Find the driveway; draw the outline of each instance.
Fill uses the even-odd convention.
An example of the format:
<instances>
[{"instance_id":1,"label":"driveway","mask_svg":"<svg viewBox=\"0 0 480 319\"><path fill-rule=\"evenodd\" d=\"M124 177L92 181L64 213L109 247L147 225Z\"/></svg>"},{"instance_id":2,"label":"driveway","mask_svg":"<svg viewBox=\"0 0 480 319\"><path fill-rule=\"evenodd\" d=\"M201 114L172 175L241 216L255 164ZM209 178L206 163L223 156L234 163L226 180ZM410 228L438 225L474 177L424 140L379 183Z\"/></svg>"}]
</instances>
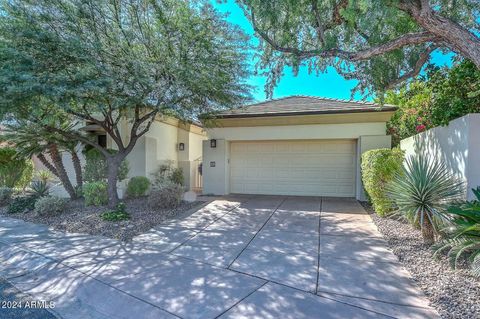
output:
<instances>
[{"instance_id":1,"label":"driveway","mask_svg":"<svg viewBox=\"0 0 480 319\"><path fill-rule=\"evenodd\" d=\"M369 216L354 199L307 197L258 196L232 196L214 200L189 216L161 225L125 244L101 237L54 232L44 227L0 216L0 274L19 289L39 300L54 301L54 313L65 318L366 318L437 318L437 314L389 249Z\"/></svg>"}]
</instances>

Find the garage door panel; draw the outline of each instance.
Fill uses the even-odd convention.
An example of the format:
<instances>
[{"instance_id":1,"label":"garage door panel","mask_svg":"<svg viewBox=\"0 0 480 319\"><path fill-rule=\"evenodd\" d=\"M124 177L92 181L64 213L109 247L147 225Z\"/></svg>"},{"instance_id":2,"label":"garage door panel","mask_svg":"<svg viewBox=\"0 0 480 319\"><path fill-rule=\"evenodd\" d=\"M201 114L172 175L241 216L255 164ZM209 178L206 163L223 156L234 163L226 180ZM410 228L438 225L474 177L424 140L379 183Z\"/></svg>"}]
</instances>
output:
<instances>
[{"instance_id":1,"label":"garage door panel","mask_svg":"<svg viewBox=\"0 0 480 319\"><path fill-rule=\"evenodd\" d=\"M231 193L294 195L354 196L355 188L355 142L350 140L340 141L316 140L318 141L288 141L254 142L232 142L231 147Z\"/></svg>"}]
</instances>

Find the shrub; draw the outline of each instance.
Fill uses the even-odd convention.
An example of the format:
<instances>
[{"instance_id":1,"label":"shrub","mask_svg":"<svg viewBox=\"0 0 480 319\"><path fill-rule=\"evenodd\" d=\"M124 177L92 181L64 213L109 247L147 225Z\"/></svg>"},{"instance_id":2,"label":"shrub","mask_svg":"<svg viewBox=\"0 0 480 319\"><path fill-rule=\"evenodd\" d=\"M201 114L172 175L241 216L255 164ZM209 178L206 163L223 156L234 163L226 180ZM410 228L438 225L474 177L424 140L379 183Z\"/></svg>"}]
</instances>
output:
<instances>
[{"instance_id":1,"label":"shrub","mask_svg":"<svg viewBox=\"0 0 480 319\"><path fill-rule=\"evenodd\" d=\"M434 246L435 252L434 257L446 251L452 268L457 268L459 261L466 258L471 268L473 275L480 277L480 187L473 191L477 199L473 201L469 201L459 204L453 206L448 209L448 213L452 219L450 227L445 229L445 234L447 238L443 240Z\"/></svg>"},{"instance_id":2,"label":"shrub","mask_svg":"<svg viewBox=\"0 0 480 319\"><path fill-rule=\"evenodd\" d=\"M51 172L47 170L41 170L36 173L36 175L37 179L46 183L47 183L53 179L53 176Z\"/></svg>"},{"instance_id":3,"label":"shrub","mask_svg":"<svg viewBox=\"0 0 480 319\"><path fill-rule=\"evenodd\" d=\"M60 214L64 210L67 203L66 199L55 196L47 196L38 199L35 203L34 210L38 215L55 215Z\"/></svg>"},{"instance_id":4,"label":"shrub","mask_svg":"<svg viewBox=\"0 0 480 319\"><path fill-rule=\"evenodd\" d=\"M101 214L101 218L104 220L109 221L120 221L130 219L130 214L126 211L126 207L124 203L119 203L116 208L115 210L106 212Z\"/></svg>"},{"instance_id":5,"label":"shrub","mask_svg":"<svg viewBox=\"0 0 480 319\"><path fill-rule=\"evenodd\" d=\"M49 193L50 188L47 181L41 180L34 180L36 181L32 181L30 186L31 190L30 191L32 194L33 195L37 197L43 197L48 195Z\"/></svg>"},{"instance_id":6,"label":"shrub","mask_svg":"<svg viewBox=\"0 0 480 319\"><path fill-rule=\"evenodd\" d=\"M85 163L83 175L85 181L89 182L102 181L107 179L107 162L103 154L96 149L91 149L85 152ZM125 159L120 165L118 173L118 180L120 181L125 180L127 176L129 171L128 163ZM107 150L111 153L118 152L115 150Z\"/></svg>"},{"instance_id":7,"label":"shrub","mask_svg":"<svg viewBox=\"0 0 480 319\"><path fill-rule=\"evenodd\" d=\"M429 244L433 243L438 232L438 228L445 220L445 213L447 206L454 201L458 200L463 193L463 182L457 180L448 170L445 164L440 162L432 162L423 157L410 157L406 162L406 166L402 168L402 172L397 172L387 190L388 195L395 203L398 209L397 213L405 218L414 225L420 227L424 241Z\"/></svg>"},{"instance_id":8,"label":"shrub","mask_svg":"<svg viewBox=\"0 0 480 319\"><path fill-rule=\"evenodd\" d=\"M13 191L13 189L8 187L0 187L0 206L3 206L7 205L10 201L12 197Z\"/></svg>"},{"instance_id":9,"label":"shrub","mask_svg":"<svg viewBox=\"0 0 480 319\"><path fill-rule=\"evenodd\" d=\"M30 159L18 158L17 153L15 149L10 147L0 147L0 186L25 188L30 182L32 177L33 171L33 165Z\"/></svg>"},{"instance_id":10,"label":"shrub","mask_svg":"<svg viewBox=\"0 0 480 319\"><path fill-rule=\"evenodd\" d=\"M35 203L38 199L38 197L34 196L25 196L23 197L18 197L13 200L9 205L7 209L7 213L12 214L20 213L24 213L30 211L34 209Z\"/></svg>"},{"instance_id":11,"label":"shrub","mask_svg":"<svg viewBox=\"0 0 480 319\"><path fill-rule=\"evenodd\" d=\"M173 163L169 161L169 163L161 165L160 166L156 173L153 174L153 185L160 185L168 183L173 183L184 186L184 180L183 171L181 168L177 168L173 167Z\"/></svg>"},{"instance_id":12,"label":"shrub","mask_svg":"<svg viewBox=\"0 0 480 319\"><path fill-rule=\"evenodd\" d=\"M137 176L130 179L127 185L127 189L126 192L129 197L137 197L144 196L146 193L150 185L150 183L149 179L143 176Z\"/></svg>"},{"instance_id":13,"label":"shrub","mask_svg":"<svg viewBox=\"0 0 480 319\"><path fill-rule=\"evenodd\" d=\"M361 171L362 169L362 180L366 191L376 213L381 216L384 216L392 210L392 203L386 193L385 189L388 184L392 180L395 173L401 171L404 154L400 149L385 149L387 148L367 151L362 156Z\"/></svg>"},{"instance_id":14,"label":"shrub","mask_svg":"<svg viewBox=\"0 0 480 319\"><path fill-rule=\"evenodd\" d=\"M85 199L85 204L90 205L99 206L107 204L108 202L107 183L103 181L98 181L94 182L90 182L83 185L83 195Z\"/></svg>"},{"instance_id":15,"label":"shrub","mask_svg":"<svg viewBox=\"0 0 480 319\"><path fill-rule=\"evenodd\" d=\"M181 202L184 191L183 187L181 185L169 182L158 185L155 186L150 193L148 199L148 203L150 207L156 209L169 208L173 208L178 206Z\"/></svg>"}]
</instances>

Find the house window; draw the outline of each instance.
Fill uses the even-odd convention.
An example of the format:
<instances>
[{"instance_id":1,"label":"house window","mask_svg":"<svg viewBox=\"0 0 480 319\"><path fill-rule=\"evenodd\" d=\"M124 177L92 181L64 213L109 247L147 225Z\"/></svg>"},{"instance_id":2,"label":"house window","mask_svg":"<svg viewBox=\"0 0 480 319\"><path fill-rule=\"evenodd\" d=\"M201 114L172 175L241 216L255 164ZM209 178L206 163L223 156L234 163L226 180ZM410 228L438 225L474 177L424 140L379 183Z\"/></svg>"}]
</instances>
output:
<instances>
[{"instance_id":1,"label":"house window","mask_svg":"<svg viewBox=\"0 0 480 319\"><path fill-rule=\"evenodd\" d=\"M101 147L106 148L107 148L107 136L105 135L97 135L97 142Z\"/></svg>"}]
</instances>

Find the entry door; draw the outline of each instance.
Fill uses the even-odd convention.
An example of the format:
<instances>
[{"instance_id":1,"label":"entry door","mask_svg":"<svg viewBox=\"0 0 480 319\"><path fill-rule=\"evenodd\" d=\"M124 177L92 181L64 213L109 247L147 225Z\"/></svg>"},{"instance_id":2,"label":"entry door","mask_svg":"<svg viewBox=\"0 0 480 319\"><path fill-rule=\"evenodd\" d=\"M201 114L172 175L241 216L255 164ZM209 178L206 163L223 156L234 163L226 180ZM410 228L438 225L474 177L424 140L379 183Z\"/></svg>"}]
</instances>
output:
<instances>
[{"instance_id":1,"label":"entry door","mask_svg":"<svg viewBox=\"0 0 480 319\"><path fill-rule=\"evenodd\" d=\"M230 193L249 194L324 196L353 197L355 193L355 140L313 140L311 141L278 141L232 142L230 148Z\"/></svg>"}]
</instances>

